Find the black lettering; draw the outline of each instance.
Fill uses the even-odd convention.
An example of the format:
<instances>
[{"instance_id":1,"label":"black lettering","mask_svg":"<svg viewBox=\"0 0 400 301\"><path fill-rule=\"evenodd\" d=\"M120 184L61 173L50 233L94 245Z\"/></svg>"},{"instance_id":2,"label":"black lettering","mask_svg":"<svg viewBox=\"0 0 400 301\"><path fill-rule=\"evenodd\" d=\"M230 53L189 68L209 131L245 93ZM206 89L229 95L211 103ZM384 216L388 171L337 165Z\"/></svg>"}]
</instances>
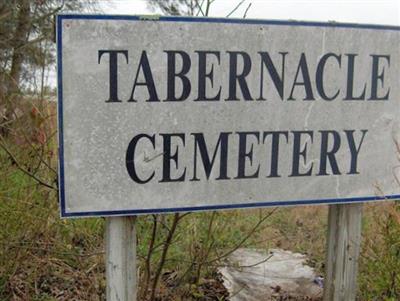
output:
<instances>
[{"instance_id":1,"label":"black lettering","mask_svg":"<svg viewBox=\"0 0 400 301\"><path fill-rule=\"evenodd\" d=\"M292 172L289 176L291 177L296 176L309 176L312 174L313 164L314 163L312 163L310 168L306 171L304 173L300 173L300 157L302 157L304 161L304 165L306 165L307 155L307 146L308 142L304 142L304 146L302 149L302 144L301 137L302 135L306 135L310 137L311 143L313 142L313 131L292 131L294 137L293 148L292 168Z\"/></svg>"},{"instance_id":2,"label":"black lettering","mask_svg":"<svg viewBox=\"0 0 400 301\"><path fill-rule=\"evenodd\" d=\"M268 52L259 52L259 53L261 57L261 64L260 87L260 97L256 100L266 100L263 96L264 71L263 65L267 68L269 74L275 86L275 87L279 94L282 101L284 98L284 80L285 60L285 56L289 53L285 52L280 52L282 59L281 75L278 74L277 70L272 61Z\"/></svg>"},{"instance_id":3,"label":"black lettering","mask_svg":"<svg viewBox=\"0 0 400 301\"><path fill-rule=\"evenodd\" d=\"M249 74L251 70L251 59L249 55L245 52L232 52L228 51L230 68L229 71L229 95L227 100L231 101L232 100L240 100L237 96L237 84L238 82L244 99L247 100L253 100L248 87L246 80L246 78ZM239 54L243 60L243 70L239 75L237 68L238 62L238 58Z\"/></svg>"},{"instance_id":4,"label":"black lettering","mask_svg":"<svg viewBox=\"0 0 400 301\"><path fill-rule=\"evenodd\" d=\"M329 160L329 162L332 170L332 174L335 175L341 174L339 170L335 155L338 150L339 150L341 142L340 135L337 131L319 131L321 134L321 144L320 163L320 167L319 171L318 176L324 175L328 175L327 170L327 164ZM332 149L328 151L329 138L330 134L333 138Z\"/></svg>"},{"instance_id":5,"label":"black lettering","mask_svg":"<svg viewBox=\"0 0 400 301\"><path fill-rule=\"evenodd\" d=\"M306 57L304 53L302 53L300 59L293 84L290 95L288 99L289 100L295 100L295 98L293 98L293 93L296 86L304 86L305 92L305 98L302 100L315 100L313 94L312 90L311 81L307 64ZM301 71L303 81L298 81L298 78Z\"/></svg>"},{"instance_id":6,"label":"black lettering","mask_svg":"<svg viewBox=\"0 0 400 301\"><path fill-rule=\"evenodd\" d=\"M318 64L316 74L316 84L317 90L322 99L327 100L329 101L334 99L339 95L340 91L340 89L332 96L331 97L327 96L327 95L324 88L324 73L325 67L327 60L331 57L336 58L337 62L338 60L339 67L341 67L341 56L333 53L326 53L321 59Z\"/></svg>"},{"instance_id":7,"label":"black lettering","mask_svg":"<svg viewBox=\"0 0 400 301\"><path fill-rule=\"evenodd\" d=\"M199 150L205 173L208 181L211 174L212 169L217 155L218 149L220 149L220 160L219 177L215 180L220 180L229 179L227 174L228 160L228 138L231 133L227 132L221 132L213 154L211 160L208 152L203 133L191 133L194 137L194 164L193 177L190 181L200 181L197 177L197 150Z\"/></svg>"},{"instance_id":8,"label":"black lettering","mask_svg":"<svg viewBox=\"0 0 400 301\"><path fill-rule=\"evenodd\" d=\"M366 83L364 86L362 93L358 96L354 96L354 72L355 58L358 54L345 54L348 58L347 80L347 87L346 96L344 100L365 100Z\"/></svg>"},{"instance_id":9,"label":"black lettering","mask_svg":"<svg viewBox=\"0 0 400 301\"><path fill-rule=\"evenodd\" d=\"M155 146L155 135L151 136L144 134L139 134L132 139L129 144L128 147L126 154L126 166L128 173L131 178L131 179L140 184L144 184L150 181L154 176L155 172L154 172L146 179L142 180L137 174L135 166L135 152L136 146L140 139L144 138L149 139L152 144L154 148Z\"/></svg>"},{"instance_id":10,"label":"black lettering","mask_svg":"<svg viewBox=\"0 0 400 301\"><path fill-rule=\"evenodd\" d=\"M212 88L213 86L214 64L211 65L211 69L207 74L207 55L214 55L217 59L220 65L220 52L216 51L197 51L199 59L198 74L198 98L194 101L215 101L220 100L221 90L220 86L216 95L208 97L206 91L206 80L209 79Z\"/></svg>"},{"instance_id":11,"label":"black lettering","mask_svg":"<svg viewBox=\"0 0 400 301\"><path fill-rule=\"evenodd\" d=\"M103 54L109 54L109 96L108 100L105 101L107 102L121 102L121 101L118 97L118 54L122 54L126 59L126 60L128 64L128 51L126 50L99 50L98 53L98 62L100 65L101 58Z\"/></svg>"},{"instance_id":12,"label":"black lettering","mask_svg":"<svg viewBox=\"0 0 400 301\"><path fill-rule=\"evenodd\" d=\"M141 55L140 61L137 70L133 87L129 102L137 102L134 98L134 94L135 92L136 86L146 86L148 91L149 97L146 101L151 102L155 102L160 101L158 97L152 73L148 59L146 51L143 51ZM142 69L145 80L144 82L138 82L138 78L140 70Z\"/></svg>"},{"instance_id":13,"label":"black lettering","mask_svg":"<svg viewBox=\"0 0 400 301\"><path fill-rule=\"evenodd\" d=\"M362 134L362 136L358 145L357 147L355 143L354 134L355 130L345 130L346 135L348 142L350 150L351 158L350 166L350 170L347 174L360 174L357 170L357 165L358 155L365 136L368 131L369 130L361 130Z\"/></svg>"},{"instance_id":14,"label":"black lettering","mask_svg":"<svg viewBox=\"0 0 400 301\"><path fill-rule=\"evenodd\" d=\"M371 55L373 60L372 65L372 70L371 91L371 97L367 100L388 100L389 98L390 88L388 88L386 94L383 96L378 96L378 85L379 81L381 82L382 86L383 89L384 85L384 77L385 67L383 67L381 73L379 73L379 61L381 58L386 60L388 64L388 67L390 67L390 56L388 55Z\"/></svg>"},{"instance_id":15,"label":"black lettering","mask_svg":"<svg viewBox=\"0 0 400 301\"><path fill-rule=\"evenodd\" d=\"M174 161L177 169L179 168L178 161L178 153L179 147L177 146L174 154L171 153L171 137L178 137L183 143L183 147L185 144L185 134L181 133L174 133L172 134L160 134L163 138L163 166L162 179L158 182L174 182L185 181L186 169L185 167L184 171L180 177L172 179L171 174L171 161Z\"/></svg>"},{"instance_id":16,"label":"black lettering","mask_svg":"<svg viewBox=\"0 0 400 301\"><path fill-rule=\"evenodd\" d=\"M168 64L167 83L167 99L164 101L182 101L186 99L190 95L191 89L191 85L190 81L186 75L189 71L191 67L191 63L190 56L186 52L182 51L164 51L167 55ZM175 90L176 82L176 78L180 79L182 83L182 93L178 98L176 95L176 88ZM182 68L178 73L176 70L176 57L178 54L182 60Z\"/></svg>"},{"instance_id":17,"label":"black lettering","mask_svg":"<svg viewBox=\"0 0 400 301\"><path fill-rule=\"evenodd\" d=\"M280 136L282 135L286 138L286 142L288 142L288 132L286 131L272 131L270 132L264 132L263 135L263 143L264 143L267 136L271 135L272 139L271 154L271 169L270 174L266 177L281 177L278 173L279 152L279 144Z\"/></svg>"},{"instance_id":18,"label":"black lettering","mask_svg":"<svg viewBox=\"0 0 400 301\"><path fill-rule=\"evenodd\" d=\"M238 166L238 173L236 179L253 178L257 178L259 174L260 165L258 165L257 169L254 173L250 175L246 175L246 159L248 158L250 162L250 165L252 165L253 159L253 144L251 144L251 148L247 153L247 136L251 135L256 137L257 139L257 143L259 143L259 132L236 132L239 136L239 143Z\"/></svg>"}]
</instances>

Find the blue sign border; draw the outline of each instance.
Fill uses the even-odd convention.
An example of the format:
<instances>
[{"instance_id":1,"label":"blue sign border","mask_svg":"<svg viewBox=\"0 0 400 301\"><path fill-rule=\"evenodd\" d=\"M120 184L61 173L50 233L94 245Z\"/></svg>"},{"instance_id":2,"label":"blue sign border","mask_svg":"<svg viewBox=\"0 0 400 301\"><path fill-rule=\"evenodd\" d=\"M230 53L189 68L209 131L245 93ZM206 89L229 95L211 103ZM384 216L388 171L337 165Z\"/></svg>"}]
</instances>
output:
<instances>
[{"instance_id":1,"label":"blue sign border","mask_svg":"<svg viewBox=\"0 0 400 301\"><path fill-rule=\"evenodd\" d=\"M166 16L161 16L155 19L138 16L122 15L96 15L74 14L61 14L56 17L57 65L58 103L59 152L59 195L61 210L61 217L76 217L132 215L142 214L163 213L214 210L219 209L253 208L258 207L284 206L326 204L355 203L372 201L400 199L400 195L376 196L345 198L321 199L305 200L261 202L241 204L215 205L209 206L186 207L147 209L124 210L102 211L74 212L67 212L65 204L64 163L63 117L63 105L62 101L63 97L62 76L62 21L69 19L100 20L123 20L153 22L183 22L206 23L256 24L263 24L280 26L284 25L310 27L352 28L359 29L387 30L400 31L400 26L349 23L323 22L293 21L270 20L250 19L220 18L180 17Z\"/></svg>"}]
</instances>

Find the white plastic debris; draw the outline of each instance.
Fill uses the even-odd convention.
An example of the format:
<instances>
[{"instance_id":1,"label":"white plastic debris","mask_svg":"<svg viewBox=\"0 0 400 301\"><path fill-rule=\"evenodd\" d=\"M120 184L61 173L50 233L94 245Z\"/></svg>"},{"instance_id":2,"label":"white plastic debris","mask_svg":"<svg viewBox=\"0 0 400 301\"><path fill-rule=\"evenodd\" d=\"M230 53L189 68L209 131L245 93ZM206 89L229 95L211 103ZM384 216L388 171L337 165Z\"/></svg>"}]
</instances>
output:
<instances>
[{"instance_id":1,"label":"white plastic debris","mask_svg":"<svg viewBox=\"0 0 400 301\"><path fill-rule=\"evenodd\" d=\"M223 275L224 283L230 294L230 301L249 301L272 300L283 298L301 300L303 296L305 300L319 300L323 292L322 287L315 282L317 276L313 268L305 264L307 259L305 255L277 249L273 249L268 252L241 248L237 250L229 256L226 266L222 267L219 271Z\"/></svg>"}]
</instances>

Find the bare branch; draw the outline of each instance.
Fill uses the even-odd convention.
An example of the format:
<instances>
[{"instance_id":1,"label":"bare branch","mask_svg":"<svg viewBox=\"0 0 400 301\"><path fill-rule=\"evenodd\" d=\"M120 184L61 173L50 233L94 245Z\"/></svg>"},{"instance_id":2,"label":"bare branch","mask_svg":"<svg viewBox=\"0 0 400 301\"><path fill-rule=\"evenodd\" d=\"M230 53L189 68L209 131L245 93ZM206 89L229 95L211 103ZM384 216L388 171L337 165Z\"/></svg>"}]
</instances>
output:
<instances>
[{"instance_id":1,"label":"bare branch","mask_svg":"<svg viewBox=\"0 0 400 301\"><path fill-rule=\"evenodd\" d=\"M233 248L224 254L217 257L205 263L209 264L217 261L223 258L225 258L241 247L257 230L261 224L269 218L278 208L274 208L273 210L269 212L266 216L262 217L243 239Z\"/></svg>"},{"instance_id":2,"label":"bare branch","mask_svg":"<svg viewBox=\"0 0 400 301\"><path fill-rule=\"evenodd\" d=\"M168 233L168 235L165 241L164 246L157 270L155 276L154 281L152 286L152 290L151 294L150 301L154 301L155 299L156 290L157 286L163 267L165 263L166 257L170 246L175 232L180 219L180 215L179 213L175 213L171 228Z\"/></svg>"},{"instance_id":3,"label":"bare branch","mask_svg":"<svg viewBox=\"0 0 400 301\"><path fill-rule=\"evenodd\" d=\"M154 245L157 235L157 228L158 220L157 215L153 215L153 224L151 238L150 243L145 261L146 271L146 276L145 283L143 291L143 296L146 296L148 289L149 284L151 275L151 259L154 249Z\"/></svg>"},{"instance_id":4,"label":"bare branch","mask_svg":"<svg viewBox=\"0 0 400 301\"><path fill-rule=\"evenodd\" d=\"M248 7L247 7L243 16L243 18L246 18L247 16L247 14L249 10L252 5L252 3L249 3Z\"/></svg>"},{"instance_id":5,"label":"bare branch","mask_svg":"<svg viewBox=\"0 0 400 301\"><path fill-rule=\"evenodd\" d=\"M47 183L43 180L38 177L33 173L32 173L22 166L22 165L16 158L13 154L7 147L4 143L5 142L1 142L0 145L0 146L8 155L12 161L13 162L14 162L18 169L36 181L40 184L48 188L53 189L57 191L58 189L57 187L51 186L53 185ZM0 135L0 140L4 140L3 139Z\"/></svg>"},{"instance_id":6,"label":"bare branch","mask_svg":"<svg viewBox=\"0 0 400 301\"><path fill-rule=\"evenodd\" d=\"M202 9L202 6L204 2L204 0L203 0L201 4L199 4L198 0L195 0L195 3L198 8L198 11L197 16L199 15L199 11L202 15L202 16L206 16Z\"/></svg>"},{"instance_id":7,"label":"bare branch","mask_svg":"<svg viewBox=\"0 0 400 301\"><path fill-rule=\"evenodd\" d=\"M231 15L237 11L237 9L247 0L243 0L239 2L238 5L225 17L230 17Z\"/></svg>"},{"instance_id":8,"label":"bare branch","mask_svg":"<svg viewBox=\"0 0 400 301\"><path fill-rule=\"evenodd\" d=\"M205 13L206 16L210 15L209 14L209 10L212 2L211 0L207 0L206 8Z\"/></svg>"}]
</instances>

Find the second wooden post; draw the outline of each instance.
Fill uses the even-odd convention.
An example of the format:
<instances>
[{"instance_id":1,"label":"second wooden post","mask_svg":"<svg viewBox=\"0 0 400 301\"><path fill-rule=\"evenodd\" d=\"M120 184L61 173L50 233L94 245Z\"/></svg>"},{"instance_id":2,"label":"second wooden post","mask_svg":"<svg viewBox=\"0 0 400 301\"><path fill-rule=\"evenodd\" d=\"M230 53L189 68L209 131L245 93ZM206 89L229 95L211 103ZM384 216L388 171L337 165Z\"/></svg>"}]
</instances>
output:
<instances>
[{"instance_id":1,"label":"second wooden post","mask_svg":"<svg viewBox=\"0 0 400 301\"><path fill-rule=\"evenodd\" d=\"M326 270L326 275L324 287L324 301L352 301L356 300L357 288L357 280L358 260L360 251L361 239L362 213L363 203L359 204L338 204L329 206L327 245Z\"/></svg>"}]
</instances>

